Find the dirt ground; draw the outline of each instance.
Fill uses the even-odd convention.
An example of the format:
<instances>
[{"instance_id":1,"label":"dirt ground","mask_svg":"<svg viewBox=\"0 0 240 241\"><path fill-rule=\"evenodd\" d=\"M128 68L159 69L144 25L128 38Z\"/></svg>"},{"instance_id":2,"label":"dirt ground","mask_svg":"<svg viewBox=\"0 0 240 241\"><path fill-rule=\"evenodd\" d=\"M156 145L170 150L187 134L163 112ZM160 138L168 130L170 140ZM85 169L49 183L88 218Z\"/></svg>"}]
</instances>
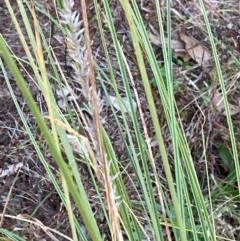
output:
<instances>
[{"instance_id":1,"label":"dirt ground","mask_svg":"<svg viewBox=\"0 0 240 241\"><path fill-rule=\"evenodd\" d=\"M213 78L216 69L211 59L207 64L200 64L196 55L192 55L191 48L186 48L197 43L201 46L196 53L208 55L211 49L208 36L204 30L204 23L198 1L173 0L172 5L172 37L176 44L173 48L174 56L173 63L176 99L177 105L180 111L180 117L199 176L199 180L203 182L203 191L205 185L203 175L205 168L202 154L205 146L210 172L218 182L228 177L229 171L219 156L219 148L224 142L226 146L231 145L224 111L215 105L219 98L216 93L219 88L218 81ZM13 165L24 163L25 168L16 174L0 177L0 212L9 215L16 216L20 214L38 221L49 227L59 231L67 236L71 236L71 230L67 218L67 212L62 206L61 201L48 177L28 136L11 96L2 71L0 70L0 170L6 170ZM204 1L205 6L209 13L209 19L213 34L216 39L218 52L224 77L230 89L229 100L232 105L232 115L236 136L240 135L239 116L239 79L238 75L240 68L238 60L240 56L240 13L237 1ZM150 137L155 135L145 97L132 45L123 41L129 36L128 28L121 5L116 1L110 1L115 25L118 31L118 36L128 60L142 104ZM26 58L25 53L21 45L10 16L7 11L4 0L0 0L0 32L3 36L15 55L22 59ZM138 0L143 18L150 33L149 37L152 42L158 60L162 63L163 59L158 33L157 15L152 1L142 1ZM3 220L2 227L13 232L18 227L18 234L28 240L51 240L48 235L34 225L30 225L26 228L23 223L6 216ZM108 115L107 111L102 114L106 117L105 127L113 143L115 151L123 165L127 162L128 155L122 143L120 135L114 120ZM93 21L90 25L90 32L93 43L92 49L95 60L107 73L108 69L101 42L97 22ZM223 227L230 232L226 237L232 239L239 240L240 234L238 230L239 222L236 216L226 212L217 222L217 230L220 235ZM41 145L43 141L34 121L14 80L9 73L12 88L17 97L18 102L32 130L32 133ZM153 84L152 91L159 113L159 118L166 143L170 143L170 135L162 111L161 101ZM26 74L26 80L37 102L44 112L44 101L34 84ZM52 44L56 49L55 54L60 62L65 62L66 54L64 45L59 46L59 42L53 39ZM153 146L158 171L162 175L163 170L158 148ZM38 13L39 20L48 35L49 21L45 15ZM107 240L109 233L103 220L99 220L99 225ZM94 9L92 1L88 1L88 8L89 20L94 16ZM18 20L22 21L16 2L12 0L12 4ZM71 79L71 70L70 66L64 66L64 74ZM46 1L36 1L44 7L54 8L51 4L45 5ZM85 186L89 185L87 172L84 167L80 167L86 174ZM54 161L46 153L50 166L55 167ZM80 3L76 2L75 9L81 13ZM116 57L112 55L111 60L113 64L117 62ZM110 54L112 45L110 37L108 45ZM203 146L202 137L203 133L207 144ZM126 179L126 184L131 194L131 186ZM179 49L184 44L184 55ZM106 36L110 33L106 27L105 32ZM103 10L103 5L99 1L99 7ZM149 69L149 79L153 76ZM119 77L119 86L123 83ZM166 7L163 0L163 11ZM171 151L171 144L167 149ZM8 206L4 205L8 199ZM134 172L130 168L129 173ZM236 208L236 213L240 208Z\"/></svg>"}]
</instances>

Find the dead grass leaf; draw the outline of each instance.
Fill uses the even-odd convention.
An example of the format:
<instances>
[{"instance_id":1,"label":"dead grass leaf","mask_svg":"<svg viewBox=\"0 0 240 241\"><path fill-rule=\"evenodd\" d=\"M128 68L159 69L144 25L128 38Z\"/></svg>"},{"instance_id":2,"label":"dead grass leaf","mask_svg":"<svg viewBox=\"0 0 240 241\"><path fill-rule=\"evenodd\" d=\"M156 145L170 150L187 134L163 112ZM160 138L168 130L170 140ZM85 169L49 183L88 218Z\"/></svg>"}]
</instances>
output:
<instances>
[{"instance_id":1,"label":"dead grass leaf","mask_svg":"<svg viewBox=\"0 0 240 241\"><path fill-rule=\"evenodd\" d=\"M223 97L221 93L217 90L214 94L212 100L213 105L216 107L217 111L223 113L223 115L226 115L225 107L224 106ZM235 105L229 103L230 114L233 115L240 113L240 104L239 106ZM238 100L239 101L240 103L240 100Z\"/></svg>"},{"instance_id":2,"label":"dead grass leaf","mask_svg":"<svg viewBox=\"0 0 240 241\"><path fill-rule=\"evenodd\" d=\"M186 36L184 33L180 32L179 34L180 38L185 44L185 48L189 56L199 64L201 64L203 68L209 67L209 61L211 58L212 57L211 54L206 48L199 44L199 42L193 38ZM187 57L186 59L188 59ZM184 60L185 62L185 59Z\"/></svg>"}]
</instances>

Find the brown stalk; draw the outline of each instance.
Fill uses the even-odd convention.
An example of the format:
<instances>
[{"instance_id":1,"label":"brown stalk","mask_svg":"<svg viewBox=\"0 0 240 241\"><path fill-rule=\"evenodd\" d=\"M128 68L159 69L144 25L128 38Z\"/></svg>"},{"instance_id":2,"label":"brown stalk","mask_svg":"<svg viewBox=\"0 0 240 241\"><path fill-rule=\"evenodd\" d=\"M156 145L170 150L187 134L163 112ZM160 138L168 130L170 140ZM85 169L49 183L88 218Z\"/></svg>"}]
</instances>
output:
<instances>
[{"instance_id":1,"label":"brown stalk","mask_svg":"<svg viewBox=\"0 0 240 241\"><path fill-rule=\"evenodd\" d=\"M88 62L90 70L90 78L92 90L93 106L92 104L94 117L92 121L95 121L96 132L99 145L100 156L103 167L104 182L105 188L105 194L107 202L109 212L110 222L112 226L111 229L112 240L123 240L120 225L118 211L115 201L114 192L110 175L110 172L107 161L105 157L102 138L102 126L100 120L100 115L98 107L98 103L96 83L95 75L92 58L91 43L90 41L89 30L87 15L86 8L86 4L85 0L81 0L82 15L84 26L85 37L88 55Z\"/></svg>"}]
</instances>

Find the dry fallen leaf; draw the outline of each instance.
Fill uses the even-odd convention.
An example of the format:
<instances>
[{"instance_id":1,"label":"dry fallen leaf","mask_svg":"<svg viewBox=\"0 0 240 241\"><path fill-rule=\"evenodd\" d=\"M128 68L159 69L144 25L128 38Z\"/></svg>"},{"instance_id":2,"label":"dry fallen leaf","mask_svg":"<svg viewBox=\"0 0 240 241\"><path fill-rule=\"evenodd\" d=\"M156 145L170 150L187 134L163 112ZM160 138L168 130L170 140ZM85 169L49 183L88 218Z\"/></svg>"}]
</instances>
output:
<instances>
[{"instance_id":1,"label":"dry fallen leaf","mask_svg":"<svg viewBox=\"0 0 240 241\"><path fill-rule=\"evenodd\" d=\"M160 44L161 46L161 41L160 36L155 35L150 32L149 32L148 36L149 36L150 41L154 44L159 46Z\"/></svg>"},{"instance_id":2,"label":"dry fallen leaf","mask_svg":"<svg viewBox=\"0 0 240 241\"><path fill-rule=\"evenodd\" d=\"M0 92L0 98L6 98L11 96L11 95L8 89L6 88L1 87Z\"/></svg>"},{"instance_id":3,"label":"dry fallen leaf","mask_svg":"<svg viewBox=\"0 0 240 241\"><path fill-rule=\"evenodd\" d=\"M194 60L199 64L201 64L203 68L209 67L209 61L211 58L212 57L211 54L206 48L199 44L199 42L193 38L187 36L181 32L179 34L181 40L185 43L185 47L187 52L191 57Z\"/></svg>"},{"instance_id":4,"label":"dry fallen leaf","mask_svg":"<svg viewBox=\"0 0 240 241\"><path fill-rule=\"evenodd\" d=\"M75 92L71 91L73 90L66 87L63 88L59 89L56 89L56 93L59 98L58 102L57 100L58 105L61 109L66 110L67 107L66 100L68 101L77 100L79 97L73 93Z\"/></svg>"},{"instance_id":5,"label":"dry fallen leaf","mask_svg":"<svg viewBox=\"0 0 240 241\"><path fill-rule=\"evenodd\" d=\"M124 113L131 112L131 108L130 103L127 97L122 97L124 98L121 98L123 106L123 109ZM111 99L112 105L113 105L115 109L120 110L121 110L121 108L118 100L117 97L113 96L110 96L110 101ZM134 111L135 112L136 112L137 106L136 102L133 100L132 100Z\"/></svg>"},{"instance_id":6,"label":"dry fallen leaf","mask_svg":"<svg viewBox=\"0 0 240 241\"><path fill-rule=\"evenodd\" d=\"M7 169L0 168L0 178L7 176L13 175L15 173L21 168L25 165L21 162L19 162L19 163L11 165L8 165Z\"/></svg>"},{"instance_id":7,"label":"dry fallen leaf","mask_svg":"<svg viewBox=\"0 0 240 241\"><path fill-rule=\"evenodd\" d=\"M191 59L192 59L190 55L189 56L188 52L185 52L184 56L182 56L183 61L186 62L187 62Z\"/></svg>"},{"instance_id":8,"label":"dry fallen leaf","mask_svg":"<svg viewBox=\"0 0 240 241\"><path fill-rule=\"evenodd\" d=\"M85 153L85 155L88 155L88 151L86 143L86 140L82 140L80 141L76 136L69 134L67 134L67 137L72 148L74 152L80 154L82 157Z\"/></svg>"},{"instance_id":9,"label":"dry fallen leaf","mask_svg":"<svg viewBox=\"0 0 240 241\"><path fill-rule=\"evenodd\" d=\"M185 45L182 41L173 39L171 39L171 49L176 53L181 53L181 55L184 51L185 53ZM151 33L148 34L148 35L151 42L156 45L158 46L162 46L161 40L160 36L155 35ZM166 43L168 41L167 38L165 39Z\"/></svg>"},{"instance_id":10,"label":"dry fallen leaf","mask_svg":"<svg viewBox=\"0 0 240 241\"><path fill-rule=\"evenodd\" d=\"M214 94L212 100L213 105L216 107L217 111L221 112L222 113L224 114L222 115L226 115L225 106L224 107L223 97L221 93L217 90ZM229 103L230 114L233 115L240 113L240 106L234 105Z\"/></svg>"}]
</instances>

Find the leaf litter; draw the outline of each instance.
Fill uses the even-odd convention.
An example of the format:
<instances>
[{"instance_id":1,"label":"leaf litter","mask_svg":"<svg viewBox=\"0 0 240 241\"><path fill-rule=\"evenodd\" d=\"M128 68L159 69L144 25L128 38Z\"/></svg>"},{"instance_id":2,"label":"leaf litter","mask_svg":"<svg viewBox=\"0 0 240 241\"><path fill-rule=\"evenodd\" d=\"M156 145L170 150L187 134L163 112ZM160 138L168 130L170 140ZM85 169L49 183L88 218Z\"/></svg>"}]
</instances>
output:
<instances>
[{"instance_id":1,"label":"leaf litter","mask_svg":"<svg viewBox=\"0 0 240 241\"><path fill-rule=\"evenodd\" d=\"M198 41L191 37L189 37L182 32L184 31L180 31L179 34L179 39L171 39L171 48L177 56L181 57L185 61L183 62L187 62L191 59L192 59L205 69L211 65L210 61L212 58L212 56L209 50L205 47L201 45ZM162 46L161 37L154 34L150 33L148 35L151 42L156 45L158 46ZM165 40L167 43L167 38Z\"/></svg>"},{"instance_id":2,"label":"leaf litter","mask_svg":"<svg viewBox=\"0 0 240 241\"><path fill-rule=\"evenodd\" d=\"M218 112L223 113L221 114L226 115L225 107L224 104L223 97L220 91L218 90L217 89L213 95L212 102ZM240 113L240 99L239 97L238 100L237 100L239 104L239 105L234 105L230 103L228 103L229 108L230 112L231 115L235 115L239 113Z\"/></svg>"}]
</instances>

